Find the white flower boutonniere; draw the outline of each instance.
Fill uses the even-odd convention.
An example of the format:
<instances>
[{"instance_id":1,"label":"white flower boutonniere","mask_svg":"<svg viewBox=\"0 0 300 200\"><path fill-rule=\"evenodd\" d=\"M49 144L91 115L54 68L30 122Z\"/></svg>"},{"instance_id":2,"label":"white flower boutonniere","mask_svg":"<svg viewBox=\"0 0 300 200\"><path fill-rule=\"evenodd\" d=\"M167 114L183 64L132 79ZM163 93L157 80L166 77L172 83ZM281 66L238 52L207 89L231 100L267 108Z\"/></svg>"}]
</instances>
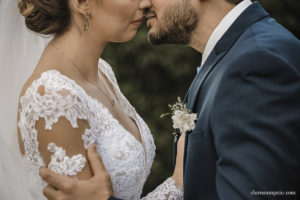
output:
<instances>
[{"instance_id":1,"label":"white flower boutonniere","mask_svg":"<svg viewBox=\"0 0 300 200\"><path fill-rule=\"evenodd\" d=\"M197 114L191 112L182 101L180 98L181 97L178 97L178 101L173 105L169 105L171 112L171 113L162 114L161 117L162 118L166 116L171 114L172 115L173 127L175 129L179 129L180 131L180 133L184 133L188 131L192 131L195 127L195 120L197 120Z\"/></svg>"}]
</instances>

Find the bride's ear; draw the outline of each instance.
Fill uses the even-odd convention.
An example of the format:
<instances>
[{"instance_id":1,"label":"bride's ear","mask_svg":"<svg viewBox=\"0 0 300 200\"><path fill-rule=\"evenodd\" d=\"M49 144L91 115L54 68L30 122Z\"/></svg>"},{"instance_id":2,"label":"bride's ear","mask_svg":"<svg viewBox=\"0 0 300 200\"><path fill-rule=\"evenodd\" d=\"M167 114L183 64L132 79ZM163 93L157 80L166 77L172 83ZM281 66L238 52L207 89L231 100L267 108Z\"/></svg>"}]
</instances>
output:
<instances>
[{"instance_id":1,"label":"bride's ear","mask_svg":"<svg viewBox=\"0 0 300 200\"><path fill-rule=\"evenodd\" d=\"M71 11L72 9L76 12L81 13L79 14L85 15L89 8L89 0L70 0L70 7Z\"/></svg>"}]
</instances>

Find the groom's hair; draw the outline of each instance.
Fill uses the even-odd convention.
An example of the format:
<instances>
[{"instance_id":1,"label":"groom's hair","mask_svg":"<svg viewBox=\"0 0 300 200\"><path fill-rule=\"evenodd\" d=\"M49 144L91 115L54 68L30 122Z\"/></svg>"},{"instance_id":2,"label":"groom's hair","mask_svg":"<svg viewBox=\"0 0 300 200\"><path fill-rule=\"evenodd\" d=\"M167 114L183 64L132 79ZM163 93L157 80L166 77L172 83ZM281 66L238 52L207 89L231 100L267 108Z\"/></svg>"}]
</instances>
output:
<instances>
[{"instance_id":1,"label":"groom's hair","mask_svg":"<svg viewBox=\"0 0 300 200\"><path fill-rule=\"evenodd\" d=\"M236 5L243 1L244 0L225 0L228 2Z\"/></svg>"}]
</instances>

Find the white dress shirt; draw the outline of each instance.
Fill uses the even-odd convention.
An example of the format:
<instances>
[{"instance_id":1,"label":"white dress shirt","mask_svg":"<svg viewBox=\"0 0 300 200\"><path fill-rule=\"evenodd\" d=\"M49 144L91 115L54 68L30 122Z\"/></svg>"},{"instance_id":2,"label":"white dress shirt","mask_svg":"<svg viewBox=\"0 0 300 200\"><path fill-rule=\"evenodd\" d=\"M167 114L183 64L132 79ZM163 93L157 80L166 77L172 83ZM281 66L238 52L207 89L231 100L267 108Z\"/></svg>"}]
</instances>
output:
<instances>
[{"instance_id":1,"label":"white dress shirt","mask_svg":"<svg viewBox=\"0 0 300 200\"><path fill-rule=\"evenodd\" d=\"M223 18L219 24L212 33L206 45L203 53L202 58L201 66L203 66L203 65L213 49L217 43L221 38L234 22L241 14L242 12L252 4L251 0L244 0L237 5Z\"/></svg>"}]
</instances>

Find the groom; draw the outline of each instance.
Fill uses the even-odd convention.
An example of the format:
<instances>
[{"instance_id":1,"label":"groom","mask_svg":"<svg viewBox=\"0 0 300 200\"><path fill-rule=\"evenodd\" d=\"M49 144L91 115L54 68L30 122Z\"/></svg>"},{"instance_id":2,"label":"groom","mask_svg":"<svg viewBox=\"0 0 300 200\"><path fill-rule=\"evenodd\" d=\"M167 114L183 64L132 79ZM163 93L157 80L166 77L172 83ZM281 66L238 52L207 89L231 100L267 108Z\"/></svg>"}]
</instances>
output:
<instances>
[{"instance_id":1,"label":"groom","mask_svg":"<svg viewBox=\"0 0 300 200\"><path fill-rule=\"evenodd\" d=\"M259 3L248 0L142 0L141 4L145 11L145 15L148 19L147 24L150 28L148 35L149 41L154 44L172 43L177 44L187 44L202 54L202 61L197 74L186 96L186 102L189 109L198 114L198 119L194 130L186 134L184 149L184 200L210 200L295 199L300 197L299 191L300 179L300 43L298 39L269 16ZM41 176L52 185L45 188L45 195L50 199L80 199L100 200L109 198L111 191L109 178L94 147L90 147L88 152L92 168L96 170L92 179L87 181L78 181L55 174L46 169L41 170ZM53 186L58 189L56 193L51 193Z\"/></svg>"}]
</instances>

